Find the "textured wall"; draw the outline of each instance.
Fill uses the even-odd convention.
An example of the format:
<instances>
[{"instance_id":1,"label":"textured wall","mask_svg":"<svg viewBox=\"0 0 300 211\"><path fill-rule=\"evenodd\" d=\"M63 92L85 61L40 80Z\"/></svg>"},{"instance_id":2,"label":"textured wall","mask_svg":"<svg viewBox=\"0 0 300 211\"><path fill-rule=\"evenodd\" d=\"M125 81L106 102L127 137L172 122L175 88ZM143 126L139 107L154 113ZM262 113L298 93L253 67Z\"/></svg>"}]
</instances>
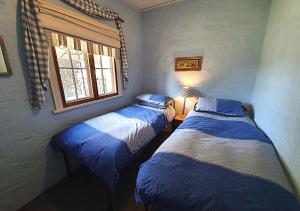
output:
<instances>
[{"instance_id":1,"label":"textured wall","mask_svg":"<svg viewBox=\"0 0 300 211\"><path fill-rule=\"evenodd\" d=\"M141 38L141 14L135 10L122 0L98 0L103 5L108 6L118 11L125 20L124 29L128 49L129 65L129 86L123 97L56 115L52 113L54 108L50 90L47 94L46 98L47 102L45 108L39 112L31 110L28 101L27 90L25 80L25 74L24 51L19 46L21 38L21 32L19 20L19 13L17 12L18 0L0 0L0 32L4 39L13 73L13 76L8 78L0 78L0 210L13 210L21 206L36 196L65 175L65 171L62 158L54 153L49 146L49 139L53 134L72 123L103 113L122 106L128 104L139 89L141 76L140 72ZM64 5L57 0L51 0L51 2L55 2Z\"/></svg>"},{"instance_id":2,"label":"textured wall","mask_svg":"<svg viewBox=\"0 0 300 211\"><path fill-rule=\"evenodd\" d=\"M298 197L300 192L300 155L299 151L300 147L300 91L299 87L300 77L300 20L300 0L273 0L271 8L271 11L264 44L260 67L258 72L257 79L253 94L253 101L255 113L255 119L260 127L267 133L274 143L278 152L298 191Z\"/></svg>"},{"instance_id":3,"label":"textured wall","mask_svg":"<svg viewBox=\"0 0 300 211\"><path fill-rule=\"evenodd\" d=\"M251 95L254 84L259 63L265 28L266 27L270 3L271 0L188 0L183 2L151 11L143 13L142 17L143 41L143 83L146 91L155 91L168 94L174 97L177 96L181 85L188 85L193 86L196 94L201 94L212 96L236 99L246 101L250 100ZM192 56L195 55L204 55L204 61L203 71L199 72L181 73L175 73L174 68L174 57L181 56Z\"/></svg>"}]
</instances>

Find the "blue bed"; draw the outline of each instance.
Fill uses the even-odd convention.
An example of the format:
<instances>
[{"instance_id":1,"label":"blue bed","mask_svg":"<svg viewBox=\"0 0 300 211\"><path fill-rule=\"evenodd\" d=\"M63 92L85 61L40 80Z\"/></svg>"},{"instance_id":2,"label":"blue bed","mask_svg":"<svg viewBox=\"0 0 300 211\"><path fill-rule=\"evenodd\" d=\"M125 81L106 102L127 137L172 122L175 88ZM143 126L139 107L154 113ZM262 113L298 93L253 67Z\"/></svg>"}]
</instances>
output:
<instances>
[{"instance_id":1,"label":"blue bed","mask_svg":"<svg viewBox=\"0 0 300 211\"><path fill-rule=\"evenodd\" d=\"M291 187L279 161L272 143L262 131L258 129L249 117L226 117L215 114L192 111L178 128L158 149L150 159L141 166L138 174L136 188L136 203L152 204L164 211L188 211L211 210L227 210L231 211L238 210L299 210L299 206Z\"/></svg>"},{"instance_id":2,"label":"blue bed","mask_svg":"<svg viewBox=\"0 0 300 211\"><path fill-rule=\"evenodd\" d=\"M62 150L72 157L77 159L82 164L87 167L95 174L101 177L108 186L112 192L115 190L119 176L119 172L129 166L139 152L163 129L171 122L175 115L175 112L172 106L168 106L164 109L154 108L135 104L113 112L109 113L83 122L75 125L59 133L52 138L51 143L53 146Z\"/></svg>"}]
</instances>

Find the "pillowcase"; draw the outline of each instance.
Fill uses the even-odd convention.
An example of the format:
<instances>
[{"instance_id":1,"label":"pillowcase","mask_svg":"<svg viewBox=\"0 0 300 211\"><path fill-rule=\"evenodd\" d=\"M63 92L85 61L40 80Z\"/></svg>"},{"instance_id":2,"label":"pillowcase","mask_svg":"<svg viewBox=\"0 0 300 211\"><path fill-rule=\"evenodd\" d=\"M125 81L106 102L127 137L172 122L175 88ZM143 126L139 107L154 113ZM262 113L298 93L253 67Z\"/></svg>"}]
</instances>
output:
<instances>
[{"instance_id":1,"label":"pillowcase","mask_svg":"<svg viewBox=\"0 0 300 211\"><path fill-rule=\"evenodd\" d=\"M225 99L207 98L199 97L198 100L197 104L195 106L194 110L200 112L208 112L215 113L227 116L244 117L245 113L242 107L242 105L240 101L230 100Z\"/></svg>"},{"instance_id":2,"label":"pillowcase","mask_svg":"<svg viewBox=\"0 0 300 211\"><path fill-rule=\"evenodd\" d=\"M161 95L151 94L144 94L136 97L137 101L138 99L138 104L144 105L157 108L166 108L168 105L171 99L170 97Z\"/></svg>"},{"instance_id":3,"label":"pillowcase","mask_svg":"<svg viewBox=\"0 0 300 211\"><path fill-rule=\"evenodd\" d=\"M140 105L142 105L155 108L162 109L166 109L167 107L167 105L161 105L148 102L143 101L139 101L138 99L137 103Z\"/></svg>"}]
</instances>

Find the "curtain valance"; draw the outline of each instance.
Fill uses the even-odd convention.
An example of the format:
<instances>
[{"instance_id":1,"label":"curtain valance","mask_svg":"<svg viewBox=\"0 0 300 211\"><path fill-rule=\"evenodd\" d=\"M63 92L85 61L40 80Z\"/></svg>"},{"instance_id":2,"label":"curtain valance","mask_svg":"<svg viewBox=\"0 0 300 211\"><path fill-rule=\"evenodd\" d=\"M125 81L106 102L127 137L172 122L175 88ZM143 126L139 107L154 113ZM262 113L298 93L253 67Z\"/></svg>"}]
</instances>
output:
<instances>
[{"instance_id":1,"label":"curtain valance","mask_svg":"<svg viewBox=\"0 0 300 211\"><path fill-rule=\"evenodd\" d=\"M68 48L68 49L80 51L87 53L92 53L92 54L108 56L118 58L120 58L120 50L116 48L109 46L104 45L90 41L75 37L61 33L56 32L52 32L47 30L46 33L49 40L48 42L49 42L51 46L63 46Z\"/></svg>"},{"instance_id":2,"label":"curtain valance","mask_svg":"<svg viewBox=\"0 0 300 211\"><path fill-rule=\"evenodd\" d=\"M101 7L91 0L60 0L62 1L77 9L86 14L93 17L103 19L114 21L115 21L116 25L120 32L120 36L121 40L120 42L121 46L121 51L122 69L123 87L127 89L128 77L128 63L127 54L124 36L121 23L119 18L119 14L112 10L108 8Z\"/></svg>"},{"instance_id":3,"label":"curtain valance","mask_svg":"<svg viewBox=\"0 0 300 211\"><path fill-rule=\"evenodd\" d=\"M39 15L43 28L51 31L55 31L89 40L109 46L117 48L121 48L120 39L120 31L114 27L100 22L91 17L89 17L86 15L71 11L72 10L62 8L54 4L42 1L39 1L39 9L40 13Z\"/></svg>"}]
</instances>

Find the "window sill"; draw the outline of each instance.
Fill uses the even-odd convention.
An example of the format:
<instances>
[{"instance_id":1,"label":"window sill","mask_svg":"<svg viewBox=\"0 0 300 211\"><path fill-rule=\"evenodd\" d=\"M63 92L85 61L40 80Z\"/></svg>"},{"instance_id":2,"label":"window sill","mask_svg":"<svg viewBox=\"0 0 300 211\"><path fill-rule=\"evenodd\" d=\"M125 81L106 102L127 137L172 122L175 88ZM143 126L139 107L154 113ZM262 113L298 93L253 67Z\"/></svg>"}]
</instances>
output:
<instances>
[{"instance_id":1,"label":"window sill","mask_svg":"<svg viewBox=\"0 0 300 211\"><path fill-rule=\"evenodd\" d=\"M53 114L57 114L72 110L83 107L90 105L96 104L97 103L102 102L113 99L118 98L122 96L122 94L120 94L110 97L89 102L77 105L63 108L59 109L55 109L53 112L55 113Z\"/></svg>"}]
</instances>

